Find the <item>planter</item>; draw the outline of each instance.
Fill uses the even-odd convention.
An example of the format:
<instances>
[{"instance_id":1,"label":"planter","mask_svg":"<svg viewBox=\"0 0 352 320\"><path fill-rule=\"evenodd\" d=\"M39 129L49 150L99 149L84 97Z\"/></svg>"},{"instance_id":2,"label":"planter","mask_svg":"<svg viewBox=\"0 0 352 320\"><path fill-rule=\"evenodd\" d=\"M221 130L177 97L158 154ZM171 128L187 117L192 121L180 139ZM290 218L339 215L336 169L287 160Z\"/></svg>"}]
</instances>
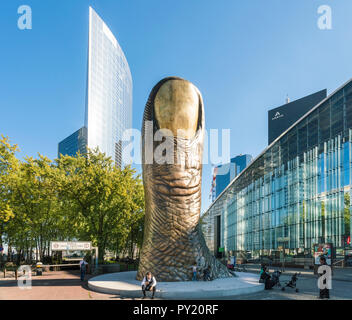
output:
<instances>
[{"instance_id":1,"label":"planter","mask_svg":"<svg viewBox=\"0 0 352 320\"><path fill-rule=\"evenodd\" d=\"M109 264L105 265L99 265L98 267L99 273L112 273L119 272L120 270L120 264Z\"/></svg>"}]
</instances>

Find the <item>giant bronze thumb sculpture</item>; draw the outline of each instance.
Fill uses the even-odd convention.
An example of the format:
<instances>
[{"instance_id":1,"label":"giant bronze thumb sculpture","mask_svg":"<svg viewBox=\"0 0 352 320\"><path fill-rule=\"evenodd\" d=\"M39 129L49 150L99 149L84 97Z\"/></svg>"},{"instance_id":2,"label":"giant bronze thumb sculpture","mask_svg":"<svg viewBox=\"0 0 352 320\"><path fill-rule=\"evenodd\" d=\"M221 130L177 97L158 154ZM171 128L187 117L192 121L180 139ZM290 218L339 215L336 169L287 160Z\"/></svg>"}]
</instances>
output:
<instances>
[{"instance_id":1,"label":"giant bronze thumb sculpture","mask_svg":"<svg viewBox=\"0 0 352 320\"><path fill-rule=\"evenodd\" d=\"M152 89L145 108L142 129L142 162L145 197L145 224L144 237L137 279L141 280L147 271L151 271L158 281L186 281L192 279L192 268L196 263L200 276L207 268L212 279L232 276L224 265L215 259L207 247L199 224L201 204L201 181L204 132L204 111L202 97L197 88L191 82L175 77L170 77L162 80Z\"/></svg>"}]
</instances>

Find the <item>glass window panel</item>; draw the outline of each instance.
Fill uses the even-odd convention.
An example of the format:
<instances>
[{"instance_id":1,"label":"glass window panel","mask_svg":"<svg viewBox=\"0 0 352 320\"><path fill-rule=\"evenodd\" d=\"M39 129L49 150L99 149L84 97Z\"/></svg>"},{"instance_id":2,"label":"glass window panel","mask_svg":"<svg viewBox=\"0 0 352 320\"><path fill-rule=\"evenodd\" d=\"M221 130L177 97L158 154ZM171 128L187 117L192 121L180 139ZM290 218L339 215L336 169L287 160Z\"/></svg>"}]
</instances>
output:
<instances>
[{"instance_id":1,"label":"glass window panel","mask_svg":"<svg viewBox=\"0 0 352 320\"><path fill-rule=\"evenodd\" d=\"M331 138L330 137L330 104L328 100L323 106L319 108L319 125L320 141L321 143L326 141Z\"/></svg>"}]
</instances>

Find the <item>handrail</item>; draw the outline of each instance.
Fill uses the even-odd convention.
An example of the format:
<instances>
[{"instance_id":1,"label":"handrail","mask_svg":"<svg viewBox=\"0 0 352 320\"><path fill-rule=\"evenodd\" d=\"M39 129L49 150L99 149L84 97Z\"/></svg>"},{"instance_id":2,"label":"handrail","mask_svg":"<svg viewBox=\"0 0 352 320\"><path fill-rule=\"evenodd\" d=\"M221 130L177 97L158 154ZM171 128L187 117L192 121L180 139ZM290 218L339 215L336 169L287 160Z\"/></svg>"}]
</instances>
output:
<instances>
[{"instance_id":1,"label":"handrail","mask_svg":"<svg viewBox=\"0 0 352 320\"><path fill-rule=\"evenodd\" d=\"M340 263L341 263L341 266L343 266L345 261L345 259L339 259L341 260L336 260L336 261L332 263L332 265L336 265Z\"/></svg>"},{"instance_id":2,"label":"handrail","mask_svg":"<svg viewBox=\"0 0 352 320\"><path fill-rule=\"evenodd\" d=\"M60 264L46 265L42 265L42 267L56 267L71 266L78 266L81 264L77 263L79 264Z\"/></svg>"}]
</instances>

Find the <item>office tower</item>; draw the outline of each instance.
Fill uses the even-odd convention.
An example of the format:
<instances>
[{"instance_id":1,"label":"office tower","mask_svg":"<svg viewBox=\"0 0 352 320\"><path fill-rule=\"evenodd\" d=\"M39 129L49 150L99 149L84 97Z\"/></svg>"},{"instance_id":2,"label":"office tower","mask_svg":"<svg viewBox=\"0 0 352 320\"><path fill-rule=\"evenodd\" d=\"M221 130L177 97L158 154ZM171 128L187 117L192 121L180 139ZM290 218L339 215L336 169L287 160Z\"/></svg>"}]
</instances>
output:
<instances>
[{"instance_id":1,"label":"office tower","mask_svg":"<svg viewBox=\"0 0 352 320\"><path fill-rule=\"evenodd\" d=\"M132 126L132 79L129 67L124 54L120 46L115 37L105 23L90 6L89 13L89 38L88 61L88 79L87 94L86 115L85 124L88 129L88 147L91 148L99 147L100 151L104 152L114 160L116 164L122 165L122 149L124 145L122 141L122 135L124 131Z\"/></svg>"},{"instance_id":2,"label":"office tower","mask_svg":"<svg viewBox=\"0 0 352 320\"><path fill-rule=\"evenodd\" d=\"M298 120L305 114L314 106L327 97L327 90L325 89L315 93L289 103L289 99L286 100L286 104L268 111L268 144L270 144L286 130Z\"/></svg>"},{"instance_id":3,"label":"office tower","mask_svg":"<svg viewBox=\"0 0 352 320\"><path fill-rule=\"evenodd\" d=\"M80 154L85 154L87 149L86 150L87 144L87 127L83 127L78 130L63 140L58 144L58 157L60 157L60 154L64 155L75 156L79 150Z\"/></svg>"},{"instance_id":4,"label":"office tower","mask_svg":"<svg viewBox=\"0 0 352 320\"><path fill-rule=\"evenodd\" d=\"M122 152L125 145L122 138L124 131L132 127L132 79L128 63L124 54L117 40L109 28L96 12L90 6L89 11L89 32L88 55L87 88L85 115L85 126L87 129L87 147L91 149L99 148L100 151L112 158L116 165L121 166L123 161L123 157Z\"/></svg>"},{"instance_id":5,"label":"office tower","mask_svg":"<svg viewBox=\"0 0 352 320\"><path fill-rule=\"evenodd\" d=\"M252 156L248 154L244 154L246 155L241 155L234 157L230 160L230 163L224 164L217 166L214 170L213 176L212 201L214 201L229 184L241 171L245 169L252 160Z\"/></svg>"}]
</instances>

